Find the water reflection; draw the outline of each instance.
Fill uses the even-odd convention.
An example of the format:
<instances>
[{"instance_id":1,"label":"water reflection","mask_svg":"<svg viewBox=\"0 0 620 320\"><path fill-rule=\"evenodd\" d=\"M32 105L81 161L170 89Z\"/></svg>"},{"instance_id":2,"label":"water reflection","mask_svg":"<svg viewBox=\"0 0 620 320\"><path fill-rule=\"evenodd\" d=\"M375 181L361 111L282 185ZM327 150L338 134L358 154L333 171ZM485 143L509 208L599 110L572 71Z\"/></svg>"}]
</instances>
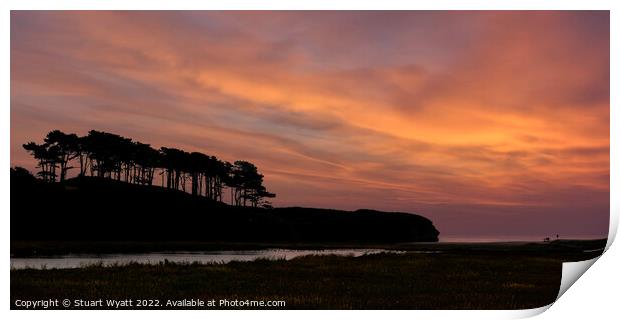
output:
<instances>
[{"instance_id":1,"label":"water reflection","mask_svg":"<svg viewBox=\"0 0 620 320\"><path fill-rule=\"evenodd\" d=\"M382 253L401 253L401 251L374 249L345 249L311 250L268 249L264 250L246 250L191 252L161 252L138 254L116 254L94 255L70 255L34 258L11 258L11 268L16 269L32 268L41 269L45 268L50 269L54 268L61 269L82 267L94 264L101 264L106 266L116 264L127 264L133 262L148 264L156 264L166 261L180 263L190 263L194 262L205 263L226 263L232 261L250 261L258 259L284 259L288 260L305 255L337 255L357 257L363 255Z\"/></svg>"}]
</instances>

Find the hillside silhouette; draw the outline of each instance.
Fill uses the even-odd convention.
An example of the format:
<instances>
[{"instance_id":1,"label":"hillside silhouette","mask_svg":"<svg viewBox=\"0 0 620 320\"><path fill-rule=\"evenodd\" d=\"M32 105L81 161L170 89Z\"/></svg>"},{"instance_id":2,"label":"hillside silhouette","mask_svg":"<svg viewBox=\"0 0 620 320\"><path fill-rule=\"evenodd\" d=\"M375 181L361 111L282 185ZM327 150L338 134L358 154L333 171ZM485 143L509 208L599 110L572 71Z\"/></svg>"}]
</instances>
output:
<instances>
[{"instance_id":1,"label":"hillside silhouette","mask_svg":"<svg viewBox=\"0 0 620 320\"><path fill-rule=\"evenodd\" d=\"M11 240L108 241L215 241L238 242L407 242L419 241L433 242L438 240L438 232L430 220L418 215L403 213L392 213L367 210L347 211L293 207L289 208L267 208L248 206L236 206L177 190L158 186L133 184L106 178L81 176L54 183L50 183L35 178L22 168L11 169Z\"/></svg>"},{"instance_id":2,"label":"hillside silhouette","mask_svg":"<svg viewBox=\"0 0 620 320\"><path fill-rule=\"evenodd\" d=\"M438 241L438 232L429 220L420 216L404 213L388 213L369 210L346 211L305 208L273 208L267 199L276 197L263 184L264 177L253 163L243 160L228 162L200 152L190 152L171 147L154 148L150 145L112 133L91 130L85 137L52 129L43 139L43 143L29 142L22 146L37 162L38 171L34 177L24 168L11 168L11 240L181 241L235 241L242 242L261 241L312 242L381 242ZM76 172L76 177L70 179L70 172Z\"/></svg>"}]
</instances>

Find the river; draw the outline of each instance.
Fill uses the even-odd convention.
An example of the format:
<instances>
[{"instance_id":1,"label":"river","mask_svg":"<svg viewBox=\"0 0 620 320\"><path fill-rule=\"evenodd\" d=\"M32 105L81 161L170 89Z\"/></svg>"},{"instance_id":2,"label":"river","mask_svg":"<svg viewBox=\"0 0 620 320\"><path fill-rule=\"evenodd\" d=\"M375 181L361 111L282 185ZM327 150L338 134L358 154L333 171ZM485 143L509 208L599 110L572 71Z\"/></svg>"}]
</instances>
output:
<instances>
[{"instance_id":1,"label":"river","mask_svg":"<svg viewBox=\"0 0 620 320\"><path fill-rule=\"evenodd\" d=\"M83 254L28 258L10 258L11 269L33 268L38 269L56 269L78 268L95 264L100 264L106 266L117 264L121 265L131 263L156 264L167 261L178 263L226 263L232 261L250 261L258 259L283 259L287 260L306 255L335 255L356 257L364 255L383 253L401 253L401 251L374 249L345 249L311 250L269 249L262 250L207 251L198 251L160 252L132 254Z\"/></svg>"}]
</instances>

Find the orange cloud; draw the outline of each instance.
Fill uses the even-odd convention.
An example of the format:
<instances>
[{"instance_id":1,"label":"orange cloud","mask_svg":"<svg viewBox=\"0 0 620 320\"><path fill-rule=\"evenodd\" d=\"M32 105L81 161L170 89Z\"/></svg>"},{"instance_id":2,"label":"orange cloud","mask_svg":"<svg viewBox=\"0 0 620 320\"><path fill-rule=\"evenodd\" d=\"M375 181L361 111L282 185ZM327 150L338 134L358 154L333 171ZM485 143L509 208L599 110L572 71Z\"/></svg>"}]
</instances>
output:
<instances>
[{"instance_id":1,"label":"orange cloud","mask_svg":"<svg viewBox=\"0 0 620 320\"><path fill-rule=\"evenodd\" d=\"M537 232L550 232L556 227L575 234L605 234L609 207L609 19L608 12L238 12L13 12L11 19L11 164L31 167L35 164L20 147L23 142L42 137L49 129L83 133L90 129L109 130L158 146L172 145L217 155L228 160L249 159L265 171L267 186L278 194L275 204L351 208L362 206L388 210L419 211L437 221L442 232L464 233L463 223L472 228L486 218L500 221L542 220Z\"/></svg>"}]
</instances>

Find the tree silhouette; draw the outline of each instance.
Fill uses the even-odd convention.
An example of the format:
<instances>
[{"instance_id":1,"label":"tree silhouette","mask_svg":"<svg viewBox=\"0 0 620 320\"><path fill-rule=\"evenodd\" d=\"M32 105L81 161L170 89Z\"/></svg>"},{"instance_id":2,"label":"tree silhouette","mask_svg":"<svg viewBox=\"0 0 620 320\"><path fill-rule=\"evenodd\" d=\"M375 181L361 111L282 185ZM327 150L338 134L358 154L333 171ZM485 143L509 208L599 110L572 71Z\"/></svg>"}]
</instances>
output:
<instances>
[{"instance_id":1,"label":"tree silhouette","mask_svg":"<svg viewBox=\"0 0 620 320\"><path fill-rule=\"evenodd\" d=\"M152 185L157 170L161 176L161 186L170 189L185 191L189 181L190 193L195 196L203 196L214 201L223 201L223 189L229 188L231 196L231 205L243 206L247 205L269 207L270 203L263 199L276 197L274 193L269 193L263 185L263 176L255 165L247 161L235 161L234 164L200 152L187 152L176 148L162 147L158 150L146 144L119 135L101 131L92 130L85 136L80 137L75 134L66 134L59 130L53 130L47 134L42 144L30 142L22 146L37 160L37 166L41 171L36 174L45 182L55 182L58 176L60 182L66 181L68 170L75 168L70 164L77 160L80 170L77 177L89 175L135 184ZM60 170L59 176L56 169Z\"/></svg>"},{"instance_id":2,"label":"tree silhouette","mask_svg":"<svg viewBox=\"0 0 620 320\"><path fill-rule=\"evenodd\" d=\"M56 178L56 171L58 160L58 150L57 146L50 146L49 144L45 143L39 145L34 142L30 142L23 145L24 149L31 153L38 162L37 168L42 169L37 174L43 181L50 182L55 182Z\"/></svg>"},{"instance_id":3,"label":"tree silhouette","mask_svg":"<svg viewBox=\"0 0 620 320\"><path fill-rule=\"evenodd\" d=\"M162 167L164 168L166 175L166 188L171 189L179 189L179 182L181 175L181 166L183 161L184 155L184 151L174 148L161 147L160 151L162 155L161 160Z\"/></svg>"},{"instance_id":4,"label":"tree silhouette","mask_svg":"<svg viewBox=\"0 0 620 320\"><path fill-rule=\"evenodd\" d=\"M263 197L275 197L275 194L268 193L262 184L263 182L263 175L259 173L257 167L253 164L247 161L236 161L232 170L231 187L233 187L235 191L235 204L246 206L248 201L256 208Z\"/></svg>"},{"instance_id":5,"label":"tree silhouette","mask_svg":"<svg viewBox=\"0 0 620 320\"><path fill-rule=\"evenodd\" d=\"M158 150L153 149L149 144L145 144L138 142L134 142L133 165L133 179L134 183L152 185L155 169L161 161L161 155Z\"/></svg>"},{"instance_id":6,"label":"tree silhouette","mask_svg":"<svg viewBox=\"0 0 620 320\"><path fill-rule=\"evenodd\" d=\"M48 146L48 150L53 150L54 155L60 169L60 182L64 181L68 170L74 168L69 166L69 161L75 159L79 154L79 137L75 134L66 134L57 129L53 131L49 132L44 140L46 146Z\"/></svg>"}]
</instances>

